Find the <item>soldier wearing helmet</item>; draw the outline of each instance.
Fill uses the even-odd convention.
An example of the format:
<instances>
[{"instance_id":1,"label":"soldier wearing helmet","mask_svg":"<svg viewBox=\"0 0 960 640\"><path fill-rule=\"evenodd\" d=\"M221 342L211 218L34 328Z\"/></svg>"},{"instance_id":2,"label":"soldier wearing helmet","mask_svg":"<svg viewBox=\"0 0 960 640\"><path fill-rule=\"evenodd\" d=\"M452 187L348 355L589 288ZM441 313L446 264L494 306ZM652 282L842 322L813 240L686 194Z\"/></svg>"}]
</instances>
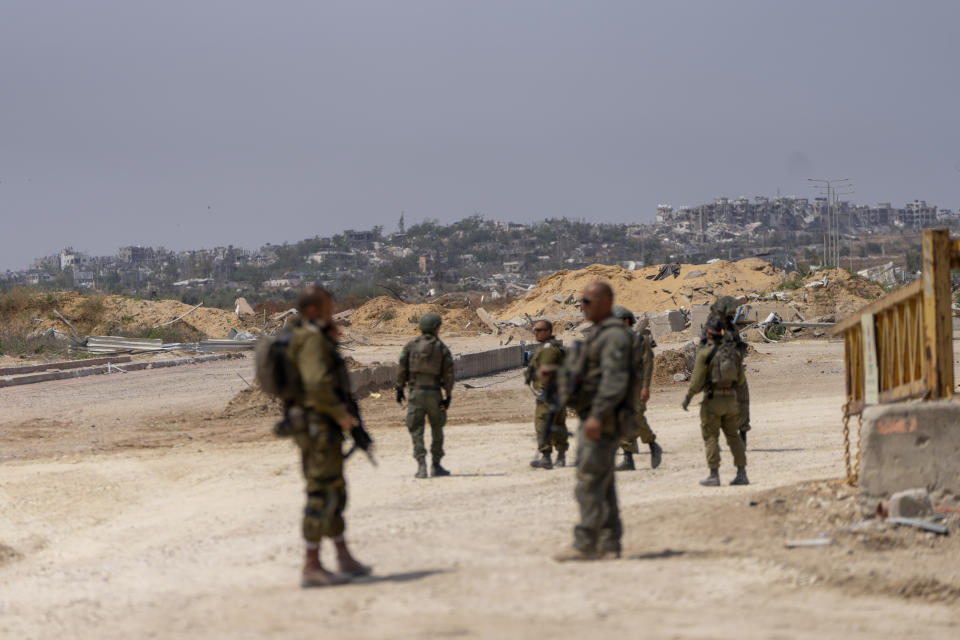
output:
<instances>
[{"instance_id":1,"label":"soldier wearing helmet","mask_svg":"<svg viewBox=\"0 0 960 640\"><path fill-rule=\"evenodd\" d=\"M624 306L615 306L612 311L612 315L623 322L624 326L630 329L633 340L633 364L635 375L635 383L633 391L636 410L636 432L641 442L649 446L651 457L651 467L656 468L660 465L662 457L662 449L656 441L656 437L645 416L646 404L649 400L654 360L653 348L657 345L648 331L641 333L632 330L637 323L636 316ZM616 467L617 471L636 470L633 455L638 453L637 437L626 436L621 440L620 445L624 455L623 461Z\"/></svg>"},{"instance_id":2,"label":"soldier wearing helmet","mask_svg":"<svg viewBox=\"0 0 960 640\"><path fill-rule=\"evenodd\" d=\"M419 320L420 336L405 345L400 355L398 376L396 386L396 400L401 406L406 398L405 387L409 386L410 390L407 406L406 424L413 442L414 456L418 463L417 478L427 478L426 451L424 442L425 420L430 420L431 436L432 477L446 476L450 473L440 465L444 452L443 445L444 439L443 430L446 420L446 412L450 405L454 383L453 359L450 351L436 335L443 321L437 313L426 313Z\"/></svg>"},{"instance_id":3,"label":"soldier wearing helmet","mask_svg":"<svg viewBox=\"0 0 960 640\"><path fill-rule=\"evenodd\" d=\"M723 328L725 339L733 341L737 345L742 357L746 357L747 346L740 336L734 321L739 307L739 302L731 296L722 296L711 305L709 318L714 318L720 321ZM750 405L748 384L745 377L743 383L736 388L736 394L740 417L740 423L738 427L739 435L745 448L747 443L747 432L751 429L750 420Z\"/></svg>"}]
</instances>

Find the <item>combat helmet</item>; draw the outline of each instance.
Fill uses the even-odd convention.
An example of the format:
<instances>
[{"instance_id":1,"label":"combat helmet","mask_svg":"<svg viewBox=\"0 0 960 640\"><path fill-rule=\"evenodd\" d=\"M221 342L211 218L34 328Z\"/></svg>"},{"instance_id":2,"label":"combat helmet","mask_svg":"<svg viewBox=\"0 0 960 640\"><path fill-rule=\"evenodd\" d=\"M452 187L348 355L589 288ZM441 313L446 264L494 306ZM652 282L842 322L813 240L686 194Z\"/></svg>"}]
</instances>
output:
<instances>
[{"instance_id":1,"label":"combat helmet","mask_svg":"<svg viewBox=\"0 0 960 640\"><path fill-rule=\"evenodd\" d=\"M629 320L629 323L632 327L636 322L636 318L632 311L622 306L618 305L613 307L611 314L614 317L621 320L625 319Z\"/></svg>"},{"instance_id":2,"label":"combat helmet","mask_svg":"<svg viewBox=\"0 0 960 640\"><path fill-rule=\"evenodd\" d=\"M730 318L734 316L739 305L738 301L734 297L727 295L721 297L712 304L710 308L711 312L723 318Z\"/></svg>"},{"instance_id":3,"label":"combat helmet","mask_svg":"<svg viewBox=\"0 0 960 640\"><path fill-rule=\"evenodd\" d=\"M421 332L426 333L435 333L442 324L442 319L439 314L430 312L425 314L420 318L418 326Z\"/></svg>"}]
</instances>

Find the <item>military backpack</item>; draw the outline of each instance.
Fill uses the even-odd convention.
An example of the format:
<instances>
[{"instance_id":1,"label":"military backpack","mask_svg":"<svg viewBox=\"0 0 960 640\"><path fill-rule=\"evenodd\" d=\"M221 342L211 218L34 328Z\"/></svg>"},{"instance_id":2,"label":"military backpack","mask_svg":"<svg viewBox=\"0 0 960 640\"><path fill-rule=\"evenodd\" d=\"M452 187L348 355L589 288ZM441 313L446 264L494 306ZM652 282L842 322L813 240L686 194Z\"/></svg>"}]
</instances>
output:
<instances>
[{"instance_id":1,"label":"military backpack","mask_svg":"<svg viewBox=\"0 0 960 640\"><path fill-rule=\"evenodd\" d=\"M710 383L713 388L722 389L728 389L736 386L740 375L743 360L738 344L732 340L724 339L714 347L711 353L710 372Z\"/></svg>"},{"instance_id":2,"label":"military backpack","mask_svg":"<svg viewBox=\"0 0 960 640\"><path fill-rule=\"evenodd\" d=\"M258 340L255 350L255 366L256 378L262 390L267 394L288 403L294 402L300 390L300 381L298 372L288 359L287 352L293 331L289 328L283 328L277 336L264 335Z\"/></svg>"}]
</instances>

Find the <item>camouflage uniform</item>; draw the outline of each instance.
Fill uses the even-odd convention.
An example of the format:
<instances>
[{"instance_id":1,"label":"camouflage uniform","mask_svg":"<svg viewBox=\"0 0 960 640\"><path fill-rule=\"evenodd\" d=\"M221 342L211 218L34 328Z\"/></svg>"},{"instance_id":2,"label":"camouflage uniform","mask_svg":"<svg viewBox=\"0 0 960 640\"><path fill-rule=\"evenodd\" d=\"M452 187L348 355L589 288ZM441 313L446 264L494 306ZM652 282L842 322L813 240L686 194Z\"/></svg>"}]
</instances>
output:
<instances>
[{"instance_id":1,"label":"camouflage uniform","mask_svg":"<svg viewBox=\"0 0 960 640\"><path fill-rule=\"evenodd\" d=\"M535 407L535 428L538 444L543 438L544 424L549 408L548 404L539 393L543 389L543 384L537 377L536 373L542 367L554 368L558 370L564 364L565 352L560 341L552 337L545 342L540 344L535 352L530 358L526 372L526 381L538 395ZM550 454L555 446L559 454L565 452L569 447L569 438L565 420L566 416L565 410L559 410L556 415L550 437L538 448L541 453Z\"/></svg>"},{"instance_id":2,"label":"camouflage uniform","mask_svg":"<svg viewBox=\"0 0 960 640\"><path fill-rule=\"evenodd\" d=\"M711 305L709 318L718 318L724 324L724 339L734 341L740 349L742 357L746 358L747 346L740 336L737 328L733 320L739 305L735 298L731 296L723 296ZM750 419L750 409L749 390L747 381L745 376L742 384L738 385L735 390L736 400L738 405L739 417L738 431L745 432L751 430ZM745 435L740 436L745 439Z\"/></svg>"},{"instance_id":3,"label":"camouflage uniform","mask_svg":"<svg viewBox=\"0 0 960 640\"><path fill-rule=\"evenodd\" d=\"M736 394L736 387L742 385L745 376L741 365L738 381L735 386L725 389L715 388L710 384L711 354L714 350L714 345L708 343L698 350L687 396L688 400L701 391L705 393L700 410L702 436L704 440L707 464L712 473L720 464L719 435L722 430L738 469L746 466L746 458L743 444L738 433L740 417Z\"/></svg>"},{"instance_id":4,"label":"camouflage uniform","mask_svg":"<svg viewBox=\"0 0 960 640\"><path fill-rule=\"evenodd\" d=\"M649 389L652 381L654 358L653 348L654 344L652 336L641 334L633 334L633 347L636 358L635 363L635 370L637 378L634 390L634 399L639 440L643 443L648 445L656 440L656 436L650 427L645 415L646 403L641 400L641 393L644 388ZM639 453L635 437L627 437L621 440L621 448L626 453Z\"/></svg>"},{"instance_id":5,"label":"camouflage uniform","mask_svg":"<svg viewBox=\"0 0 960 640\"><path fill-rule=\"evenodd\" d=\"M631 364L632 348L631 332L618 319L610 316L591 329L575 361L568 360L566 376L582 376L578 388L568 402L581 419L578 435L576 496L580 511L580 522L574 529L574 548L582 553L607 552L619 553L622 530L615 485L614 468L615 457L625 421L631 418L627 414L633 411L633 398L630 392L634 383ZM590 440L585 436L583 422L590 417L597 417L602 423L601 435L598 440Z\"/></svg>"},{"instance_id":6,"label":"camouflage uniform","mask_svg":"<svg viewBox=\"0 0 960 640\"><path fill-rule=\"evenodd\" d=\"M436 468L444 454L443 445L444 441L443 428L446 418L441 390L445 391L448 401L454 385L453 359L450 351L432 331L425 331L421 336L407 343L400 354L397 388L401 390L409 383L410 389L407 411L406 424L412 438L414 458L420 463L424 462L426 454L424 441L425 419L429 419L432 434L431 453L433 463Z\"/></svg>"},{"instance_id":7,"label":"camouflage uniform","mask_svg":"<svg viewBox=\"0 0 960 640\"><path fill-rule=\"evenodd\" d=\"M347 412L344 401L350 394L350 384L347 369L335 342L328 337L321 325L299 318L292 322L292 333L286 357L298 373L302 388L291 413L293 436L301 451L302 470L306 483L307 500L303 520L303 536L309 542L319 542L322 537L336 538L344 533L343 513L347 500L346 486L343 472L342 431L336 421L344 417Z\"/></svg>"}]
</instances>

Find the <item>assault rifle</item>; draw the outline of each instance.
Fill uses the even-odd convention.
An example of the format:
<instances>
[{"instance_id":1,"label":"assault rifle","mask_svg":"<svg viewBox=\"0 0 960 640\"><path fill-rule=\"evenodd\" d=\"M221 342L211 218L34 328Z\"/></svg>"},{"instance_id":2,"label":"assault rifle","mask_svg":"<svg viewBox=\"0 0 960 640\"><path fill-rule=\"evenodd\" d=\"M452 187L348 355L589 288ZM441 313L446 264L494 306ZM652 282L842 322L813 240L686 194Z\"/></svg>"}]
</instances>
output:
<instances>
[{"instance_id":1,"label":"assault rifle","mask_svg":"<svg viewBox=\"0 0 960 640\"><path fill-rule=\"evenodd\" d=\"M363 426L363 421L361 417L358 404L351 394L345 403L347 408L348 413L356 419L357 424L351 428L350 435L353 442L351 447L344 456L346 460L358 449L362 450L366 455L372 465L376 467L377 463L372 453L373 443L372 438Z\"/></svg>"}]
</instances>

